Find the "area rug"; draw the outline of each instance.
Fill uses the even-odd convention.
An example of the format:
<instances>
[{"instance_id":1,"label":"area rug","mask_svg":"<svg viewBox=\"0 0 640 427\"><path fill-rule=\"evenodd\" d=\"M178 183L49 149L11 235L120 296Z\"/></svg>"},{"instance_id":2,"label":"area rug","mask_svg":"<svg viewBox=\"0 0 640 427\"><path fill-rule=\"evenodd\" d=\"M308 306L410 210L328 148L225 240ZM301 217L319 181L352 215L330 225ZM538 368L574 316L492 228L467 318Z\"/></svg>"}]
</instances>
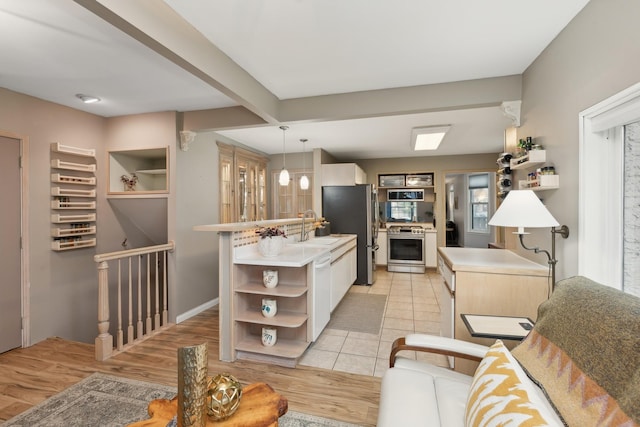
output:
<instances>
[{"instance_id":1,"label":"area rug","mask_svg":"<svg viewBox=\"0 0 640 427\"><path fill-rule=\"evenodd\" d=\"M360 293L348 293L346 295L331 315L327 328L366 333L375 334L379 334L383 319L386 301L386 295Z\"/></svg>"},{"instance_id":2,"label":"area rug","mask_svg":"<svg viewBox=\"0 0 640 427\"><path fill-rule=\"evenodd\" d=\"M165 398L169 399L175 396L176 388L162 385L112 376L99 373L95 373L80 382L9 420L1 425L7 427L121 427L133 422L148 419L147 408L149 402L154 399ZM291 411L279 419L279 427L356 427L356 425Z\"/></svg>"}]
</instances>

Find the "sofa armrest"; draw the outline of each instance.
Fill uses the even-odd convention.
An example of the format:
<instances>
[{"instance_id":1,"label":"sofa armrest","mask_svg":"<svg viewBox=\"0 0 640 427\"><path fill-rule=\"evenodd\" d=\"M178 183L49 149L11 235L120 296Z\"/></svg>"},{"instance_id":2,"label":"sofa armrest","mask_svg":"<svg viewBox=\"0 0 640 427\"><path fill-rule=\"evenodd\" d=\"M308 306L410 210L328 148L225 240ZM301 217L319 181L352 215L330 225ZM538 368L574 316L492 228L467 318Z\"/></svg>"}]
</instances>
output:
<instances>
[{"instance_id":1,"label":"sofa armrest","mask_svg":"<svg viewBox=\"0 0 640 427\"><path fill-rule=\"evenodd\" d=\"M410 334L405 337L399 338L395 340L392 346L389 363L391 368L394 366L396 358L398 352L405 350L414 351L419 351L463 358L475 361L481 361L490 347L455 339L423 334Z\"/></svg>"}]
</instances>

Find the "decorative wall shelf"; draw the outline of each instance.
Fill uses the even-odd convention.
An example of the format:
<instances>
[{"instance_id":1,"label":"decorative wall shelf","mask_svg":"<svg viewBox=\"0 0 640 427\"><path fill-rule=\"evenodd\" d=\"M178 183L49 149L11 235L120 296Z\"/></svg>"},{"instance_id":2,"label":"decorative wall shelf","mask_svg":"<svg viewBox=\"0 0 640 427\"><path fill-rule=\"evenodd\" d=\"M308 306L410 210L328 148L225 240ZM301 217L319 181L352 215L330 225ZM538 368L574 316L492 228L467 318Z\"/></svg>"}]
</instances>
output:
<instances>
[{"instance_id":1,"label":"decorative wall shelf","mask_svg":"<svg viewBox=\"0 0 640 427\"><path fill-rule=\"evenodd\" d=\"M64 175L57 173L52 173L51 176L51 182L56 183L66 184L83 185L91 185L96 186L96 177L84 177L76 176Z\"/></svg>"},{"instance_id":2,"label":"decorative wall shelf","mask_svg":"<svg viewBox=\"0 0 640 427\"><path fill-rule=\"evenodd\" d=\"M60 144L60 143L55 142L51 144L51 151L54 152L86 157L95 157L95 149L87 149L76 147L69 146Z\"/></svg>"},{"instance_id":3,"label":"decorative wall shelf","mask_svg":"<svg viewBox=\"0 0 640 427\"><path fill-rule=\"evenodd\" d=\"M122 151L112 151L108 153L108 195L121 195L127 197L138 197L145 194L168 194L169 186L168 170L169 162L169 147L143 149ZM122 181L123 177L132 178L134 174L136 178L134 185L130 188Z\"/></svg>"},{"instance_id":4,"label":"decorative wall shelf","mask_svg":"<svg viewBox=\"0 0 640 427\"><path fill-rule=\"evenodd\" d=\"M79 189L68 188L52 187L51 190L51 195L56 196L80 197L91 198L95 198L96 194L96 189L91 190L87 190Z\"/></svg>"},{"instance_id":5,"label":"decorative wall shelf","mask_svg":"<svg viewBox=\"0 0 640 427\"><path fill-rule=\"evenodd\" d=\"M96 170L96 164L85 164L65 161L58 159L51 159L51 167L59 169L94 173Z\"/></svg>"},{"instance_id":6,"label":"decorative wall shelf","mask_svg":"<svg viewBox=\"0 0 640 427\"><path fill-rule=\"evenodd\" d=\"M92 247L96 246L96 237L86 237L96 234L96 200L96 189L88 187L96 185L96 178L94 174L96 170L95 157L95 150L68 146L57 143L52 143L50 164L52 169L50 177L52 183L56 184L51 186L51 223L58 225L50 229L53 240L50 247L55 251L62 251ZM70 214L59 213L58 211L74 210L82 212ZM53 169L59 169L73 172L61 173Z\"/></svg>"},{"instance_id":7,"label":"decorative wall shelf","mask_svg":"<svg viewBox=\"0 0 640 427\"><path fill-rule=\"evenodd\" d=\"M533 168L541 165L546 162L546 150L530 150L526 155L510 159L510 166L512 170Z\"/></svg>"},{"instance_id":8,"label":"decorative wall shelf","mask_svg":"<svg viewBox=\"0 0 640 427\"><path fill-rule=\"evenodd\" d=\"M540 191L559 188L559 175L541 175L535 180L523 180L519 181L519 190L528 189L534 191Z\"/></svg>"}]
</instances>

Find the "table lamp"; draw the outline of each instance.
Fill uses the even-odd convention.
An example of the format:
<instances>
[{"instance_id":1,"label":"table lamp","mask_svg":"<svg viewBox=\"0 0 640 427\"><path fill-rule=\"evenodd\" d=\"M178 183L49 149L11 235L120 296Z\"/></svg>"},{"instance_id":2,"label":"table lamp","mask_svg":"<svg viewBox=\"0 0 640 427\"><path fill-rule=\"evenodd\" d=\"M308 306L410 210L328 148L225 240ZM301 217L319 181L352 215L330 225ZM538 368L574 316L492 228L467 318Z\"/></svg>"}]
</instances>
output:
<instances>
[{"instance_id":1,"label":"table lamp","mask_svg":"<svg viewBox=\"0 0 640 427\"><path fill-rule=\"evenodd\" d=\"M569 229L566 225L562 225L559 229L555 229L560 225L532 190L511 190L508 194L490 220L488 224L492 226L517 227L519 229L513 234L518 234L520 243L524 249L533 251L536 253L542 252L546 254L548 258L548 263L551 269L552 291L555 286L555 268L557 261L555 254L555 235L559 234L564 238L568 238L569 234ZM523 237L525 235L524 228L545 228L551 227L552 238L551 253L538 247L530 248L524 244Z\"/></svg>"}]
</instances>

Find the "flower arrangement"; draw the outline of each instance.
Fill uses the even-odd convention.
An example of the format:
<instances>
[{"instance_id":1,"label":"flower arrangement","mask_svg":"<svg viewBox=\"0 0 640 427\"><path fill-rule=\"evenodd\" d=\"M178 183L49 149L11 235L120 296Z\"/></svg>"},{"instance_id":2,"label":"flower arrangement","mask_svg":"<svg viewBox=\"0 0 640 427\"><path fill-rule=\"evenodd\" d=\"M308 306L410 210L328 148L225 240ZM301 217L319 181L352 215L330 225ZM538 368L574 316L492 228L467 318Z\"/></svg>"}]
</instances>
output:
<instances>
[{"instance_id":1,"label":"flower arrangement","mask_svg":"<svg viewBox=\"0 0 640 427\"><path fill-rule=\"evenodd\" d=\"M121 177L121 181L125 184L125 190L129 191L133 191L135 188L136 183L138 182L138 178L136 174L132 172L131 176L126 175L122 175Z\"/></svg>"},{"instance_id":2,"label":"flower arrangement","mask_svg":"<svg viewBox=\"0 0 640 427\"><path fill-rule=\"evenodd\" d=\"M263 239L268 237L271 238L275 236L281 236L286 239L286 235L284 231L284 230L281 229L276 227L260 227L256 232L257 235L258 233L261 237Z\"/></svg>"}]
</instances>

